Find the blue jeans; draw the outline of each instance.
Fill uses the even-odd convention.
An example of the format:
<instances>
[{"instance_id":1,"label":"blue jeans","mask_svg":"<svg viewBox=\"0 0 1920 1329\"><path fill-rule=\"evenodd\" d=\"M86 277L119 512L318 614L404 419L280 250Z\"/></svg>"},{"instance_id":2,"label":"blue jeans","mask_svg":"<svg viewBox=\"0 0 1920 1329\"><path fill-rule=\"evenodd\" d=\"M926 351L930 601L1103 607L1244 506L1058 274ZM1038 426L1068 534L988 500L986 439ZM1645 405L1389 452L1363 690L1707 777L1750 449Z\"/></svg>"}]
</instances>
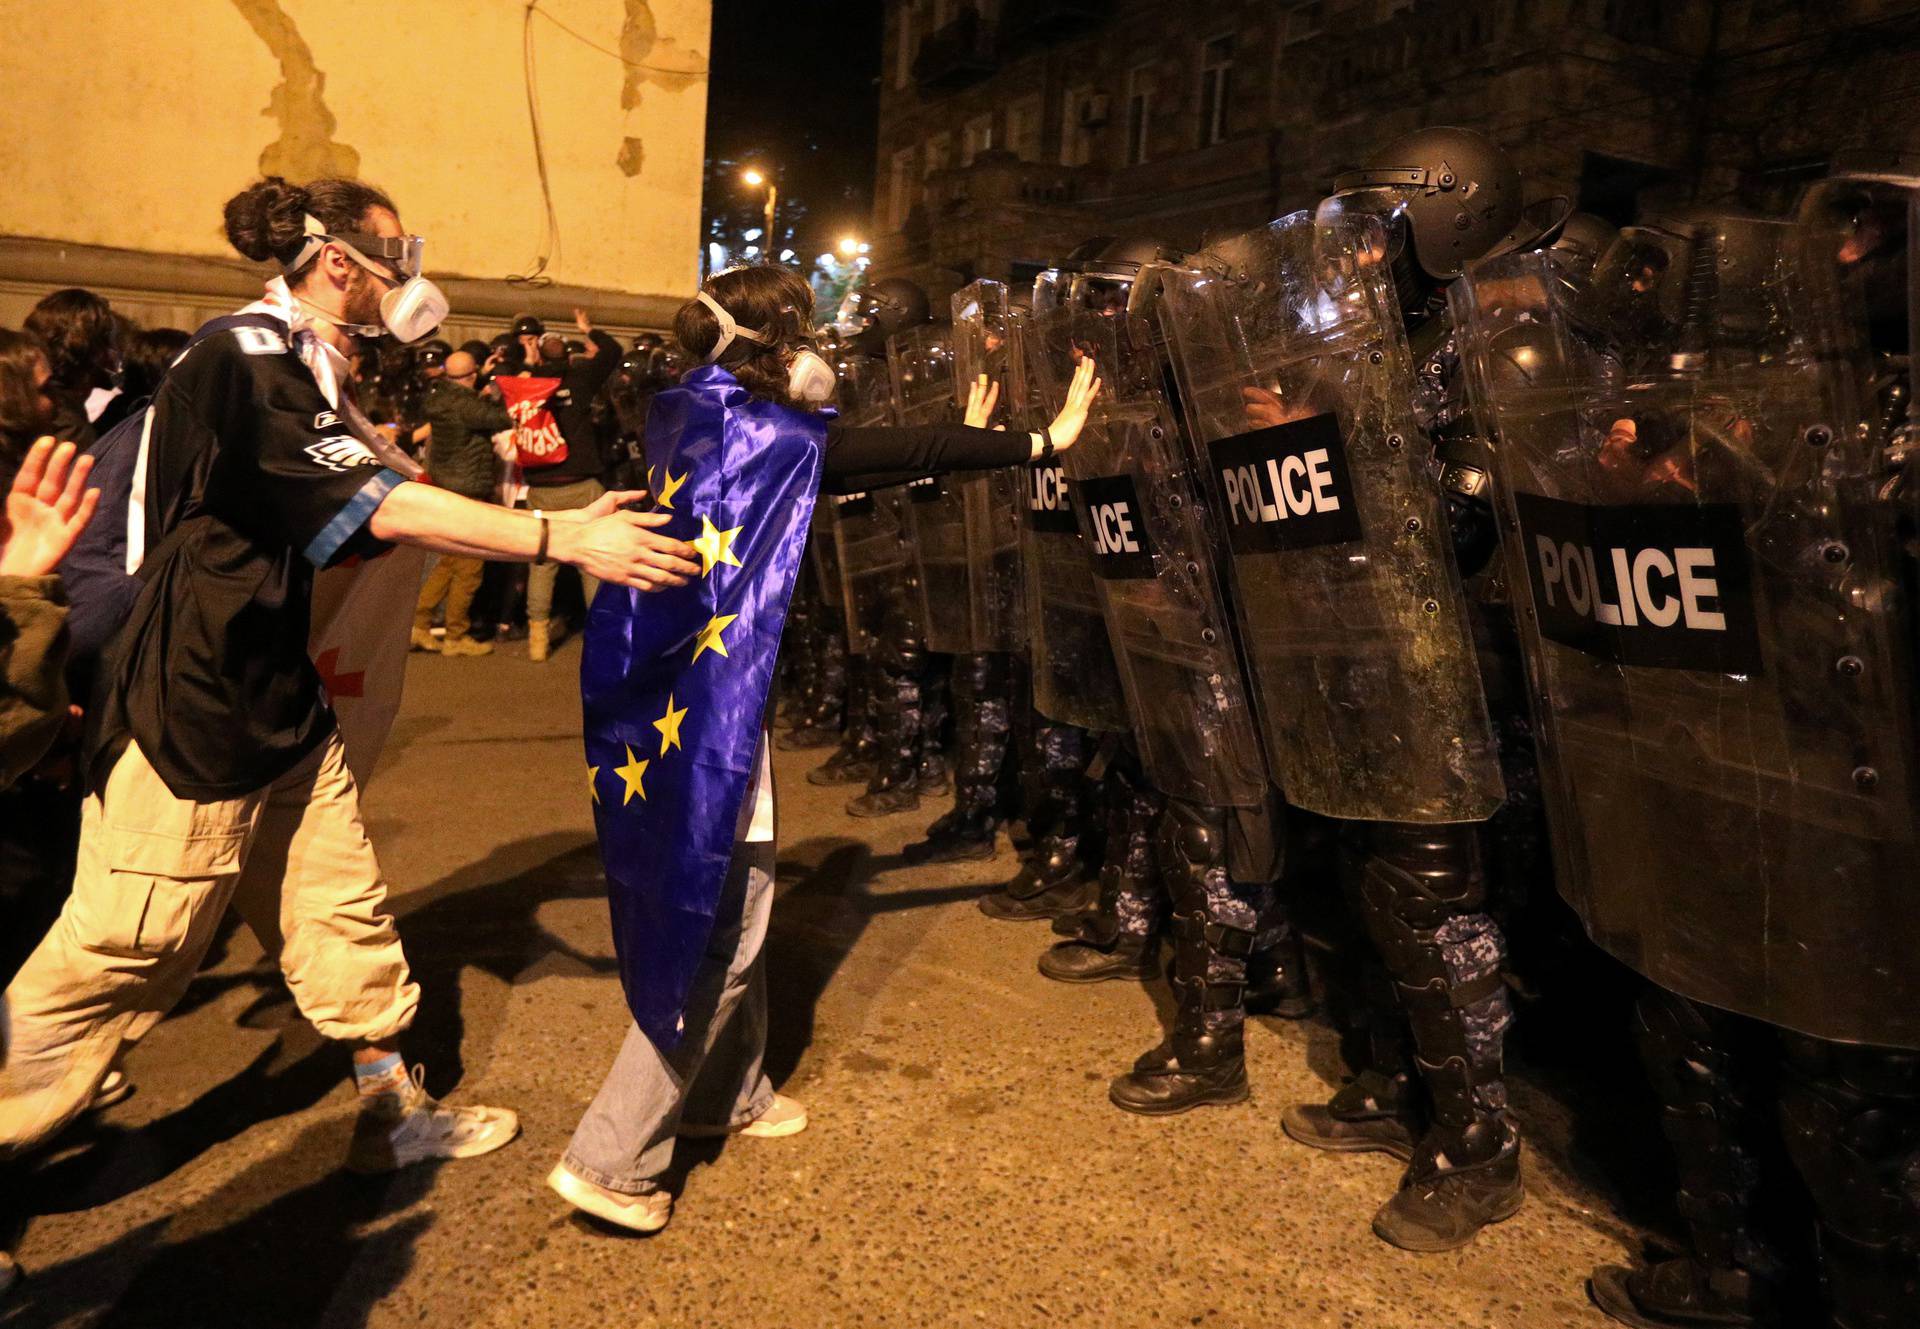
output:
<instances>
[{"instance_id":1,"label":"blue jeans","mask_svg":"<svg viewBox=\"0 0 1920 1329\"><path fill-rule=\"evenodd\" d=\"M761 958L773 901L775 844L739 843L717 910L714 930L688 998L684 1034L672 1052L664 1054L631 1022L613 1066L574 1134L562 1160L574 1175L616 1192L635 1195L655 1191L670 1162L681 1125L733 1129L757 1119L771 1104L775 1093L762 1065L767 1029L766 978Z\"/></svg>"}]
</instances>

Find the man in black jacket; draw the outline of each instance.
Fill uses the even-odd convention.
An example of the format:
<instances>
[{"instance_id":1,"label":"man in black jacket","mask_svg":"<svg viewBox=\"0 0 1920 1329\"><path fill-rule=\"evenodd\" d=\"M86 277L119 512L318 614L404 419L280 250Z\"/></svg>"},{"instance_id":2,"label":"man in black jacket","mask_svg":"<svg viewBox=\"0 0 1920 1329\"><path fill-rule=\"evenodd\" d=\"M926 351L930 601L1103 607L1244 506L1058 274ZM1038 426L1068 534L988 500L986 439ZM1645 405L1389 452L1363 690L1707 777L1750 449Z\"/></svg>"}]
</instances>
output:
<instances>
[{"instance_id":1,"label":"man in black jacket","mask_svg":"<svg viewBox=\"0 0 1920 1329\"><path fill-rule=\"evenodd\" d=\"M590 355L568 356L563 340L550 333L539 343L544 362L534 372L563 380L547 402L566 443L566 458L555 465L527 470L528 504L535 510L554 512L585 508L606 492L602 480L606 465L590 406L621 360L621 346L609 335L593 328L585 309L575 309L575 324L594 346ZM557 566L537 565L528 570L529 659L543 662L549 655L551 605ZM582 573L583 599L591 605L599 583Z\"/></svg>"},{"instance_id":2,"label":"man in black jacket","mask_svg":"<svg viewBox=\"0 0 1920 1329\"><path fill-rule=\"evenodd\" d=\"M513 426L494 389L485 395L475 389L479 367L469 353L457 350L445 358L444 372L429 383L422 408L431 432L429 471L435 483L451 492L482 502L493 502L495 459L491 436ZM470 611L486 565L480 558L441 555L429 572L417 604L411 639L412 648L451 655L487 655L493 645L469 637ZM436 640L429 631L432 611L445 600L445 642Z\"/></svg>"}]
</instances>

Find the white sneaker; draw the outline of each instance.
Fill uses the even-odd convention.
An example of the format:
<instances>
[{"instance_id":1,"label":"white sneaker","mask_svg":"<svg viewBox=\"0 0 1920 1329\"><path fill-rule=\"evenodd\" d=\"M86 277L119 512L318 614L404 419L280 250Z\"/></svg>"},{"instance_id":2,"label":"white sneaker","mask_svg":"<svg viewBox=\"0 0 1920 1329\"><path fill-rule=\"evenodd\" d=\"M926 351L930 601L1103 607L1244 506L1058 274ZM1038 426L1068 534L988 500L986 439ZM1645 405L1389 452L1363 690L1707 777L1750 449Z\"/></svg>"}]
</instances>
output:
<instances>
[{"instance_id":1,"label":"white sneaker","mask_svg":"<svg viewBox=\"0 0 1920 1329\"><path fill-rule=\"evenodd\" d=\"M642 1194L625 1194L598 1185L576 1175L563 1162L556 1165L547 1178L548 1186L577 1209L611 1224L641 1233L655 1233L668 1225L672 1208L672 1196L667 1191L655 1191Z\"/></svg>"},{"instance_id":2,"label":"white sneaker","mask_svg":"<svg viewBox=\"0 0 1920 1329\"><path fill-rule=\"evenodd\" d=\"M109 1071L96 1090L86 1111L92 1112L101 1111L125 1101L133 1095L134 1087L129 1078L118 1068Z\"/></svg>"},{"instance_id":3,"label":"white sneaker","mask_svg":"<svg viewBox=\"0 0 1920 1329\"><path fill-rule=\"evenodd\" d=\"M469 1106L451 1107L440 1104L424 1091L424 1066L415 1065L406 1084L397 1092L368 1097L360 1113L347 1161L348 1169L361 1173L385 1172L430 1159L469 1158L489 1153L509 1143L519 1133L518 1115L507 1109Z\"/></svg>"},{"instance_id":4,"label":"white sneaker","mask_svg":"<svg viewBox=\"0 0 1920 1329\"><path fill-rule=\"evenodd\" d=\"M678 1131L681 1136L689 1138L716 1138L733 1134L754 1138L782 1138L798 1134L807 1128L809 1120L805 1107L797 1101L776 1092L772 1101L759 1117L743 1125L735 1127L696 1125L683 1123Z\"/></svg>"}]
</instances>

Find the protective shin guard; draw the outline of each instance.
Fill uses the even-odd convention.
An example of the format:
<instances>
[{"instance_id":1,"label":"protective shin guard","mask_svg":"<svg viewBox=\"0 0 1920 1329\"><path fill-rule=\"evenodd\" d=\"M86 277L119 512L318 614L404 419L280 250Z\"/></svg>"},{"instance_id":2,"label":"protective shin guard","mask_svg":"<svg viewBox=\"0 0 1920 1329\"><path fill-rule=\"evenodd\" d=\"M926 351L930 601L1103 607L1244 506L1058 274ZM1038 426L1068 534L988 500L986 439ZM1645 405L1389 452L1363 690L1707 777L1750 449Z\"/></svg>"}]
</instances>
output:
<instances>
[{"instance_id":1,"label":"protective shin guard","mask_svg":"<svg viewBox=\"0 0 1920 1329\"><path fill-rule=\"evenodd\" d=\"M1153 832L1164 801L1155 791L1133 787L1116 777L1108 785L1107 836L1108 855L1100 870L1100 890L1093 907L1057 918L1055 931L1065 930L1069 940L1054 945L1039 960L1040 973L1061 982L1087 982L1115 979L1146 981L1158 977L1159 936L1166 911L1166 896L1153 851Z\"/></svg>"},{"instance_id":2,"label":"protective shin guard","mask_svg":"<svg viewBox=\"0 0 1920 1329\"><path fill-rule=\"evenodd\" d=\"M1522 1203L1518 1135L1507 1118L1503 1063L1504 1036L1513 1016L1501 973L1505 945L1497 926L1483 911L1484 891L1475 826L1379 823L1370 827L1369 853L1361 879L1364 923L1397 987L1414 1035L1417 1065L1431 1106L1431 1125L1418 1146L1401 1190L1375 1217L1375 1233L1406 1250L1444 1250L1466 1243L1481 1226L1510 1217Z\"/></svg>"},{"instance_id":3,"label":"protective shin guard","mask_svg":"<svg viewBox=\"0 0 1920 1329\"><path fill-rule=\"evenodd\" d=\"M1010 719L1005 695L1004 657L981 654L957 657L953 669L953 695L955 714L954 806L929 826L925 839L906 846L902 854L910 862L975 860L993 857L1000 819L998 813L999 786L1006 755Z\"/></svg>"},{"instance_id":4,"label":"protective shin guard","mask_svg":"<svg viewBox=\"0 0 1920 1329\"><path fill-rule=\"evenodd\" d=\"M1843 1045L1782 1033L1786 1068L1781 1097L1781 1123L1789 1153L1812 1195L1817 1216L1820 1270L1835 1329L1888 1329L1920 1323L1920 1053Z\"/></svg>"},{"instance_id":5,"label":"protective shin guard","mask_svg":"<svg viewBox=\"0 0 1920 1329\"><path fill-rule=\"evenodd\" d=\"M1270 883L1254 887L1231 882L1226 871L1225 814L1220 810L1171 799L1162 818L1158 844L1161 872L1172 886L1175 903L1172 930L1176 945L1175 985L1179 999L1173 1030L1161 1045L1139 1059L1131 1072L1113 1081L1109 1098L1122 1109L1144 1115L1172 1115L1201 1105L1238 1103L1248 1097L1243 1039L1246 972L1259 922L1262 892L1271 893Z\"/></svg>"},{"instance_id":6,"label":"protective shin guard","mask_svg":"<svg viewBox=\"0 0 1920 1329\"><path fill-rule=\"evenodd\" d=\"M923 699L921 677L923 658L916 645L897 646L881 655L876 664L876 683L871 703L877 746L877 765L864 793L850 800L845 809L850 816L870 818L911 810L918 806Z\"/></svg>"},{"instance_id":7,"label":"protective shin guard","mask_svg":"<svg viewBox=\"0 0 1920 1329\"><path fill-rule=\"evenodd\" d=\"M823 764L808 773L809 784L824 785L865 783L874 773L878 750L877 737L873 728L871 709L873 666L869 657L853 657L849 666L846 728L839 747Z\"/></svg>"}]
</instances>

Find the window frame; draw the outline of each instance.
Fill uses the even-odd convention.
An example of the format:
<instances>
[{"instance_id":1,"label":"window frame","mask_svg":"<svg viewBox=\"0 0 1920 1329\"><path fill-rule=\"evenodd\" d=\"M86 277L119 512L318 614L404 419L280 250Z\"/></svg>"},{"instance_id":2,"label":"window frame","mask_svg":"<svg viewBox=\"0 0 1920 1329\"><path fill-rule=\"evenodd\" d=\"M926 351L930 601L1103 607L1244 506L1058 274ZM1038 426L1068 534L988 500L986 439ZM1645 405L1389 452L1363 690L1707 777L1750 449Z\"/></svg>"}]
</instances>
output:
<instances>
[{"instance_id":1,"label":"window frame","mask_svg":"<svg viewBox=\"0 0 1920 1329\"><path fill-rule=\"evenodd\" d=\"M1232 91L1232 77L1237 51L1237 33L1229 31L1202 40L1199 45L1199 75L1196 101L1199 120L1198 148L1208 148L1226 141L1229 136L1229 107ZM1227 57L1223 64L1209 64L1208 49L1222 42L1227 43ZM1209 77L1217 75L1212 102L1209 106Z\"/></svg>"},{"instance_id":2,"label":"window frame","mask_svg":"<svg viewBox=\"0 0 1920 1329\"><path fill-rule=\"evenodd\" d=\"M1133 64L1127 69L1123 132L1121 145L1123 165L1129 167L1144 165L1150 160L1150 143L1154 76L1157 71L1157 62L1150 60Z\"/></svg>"}]
</instances>

